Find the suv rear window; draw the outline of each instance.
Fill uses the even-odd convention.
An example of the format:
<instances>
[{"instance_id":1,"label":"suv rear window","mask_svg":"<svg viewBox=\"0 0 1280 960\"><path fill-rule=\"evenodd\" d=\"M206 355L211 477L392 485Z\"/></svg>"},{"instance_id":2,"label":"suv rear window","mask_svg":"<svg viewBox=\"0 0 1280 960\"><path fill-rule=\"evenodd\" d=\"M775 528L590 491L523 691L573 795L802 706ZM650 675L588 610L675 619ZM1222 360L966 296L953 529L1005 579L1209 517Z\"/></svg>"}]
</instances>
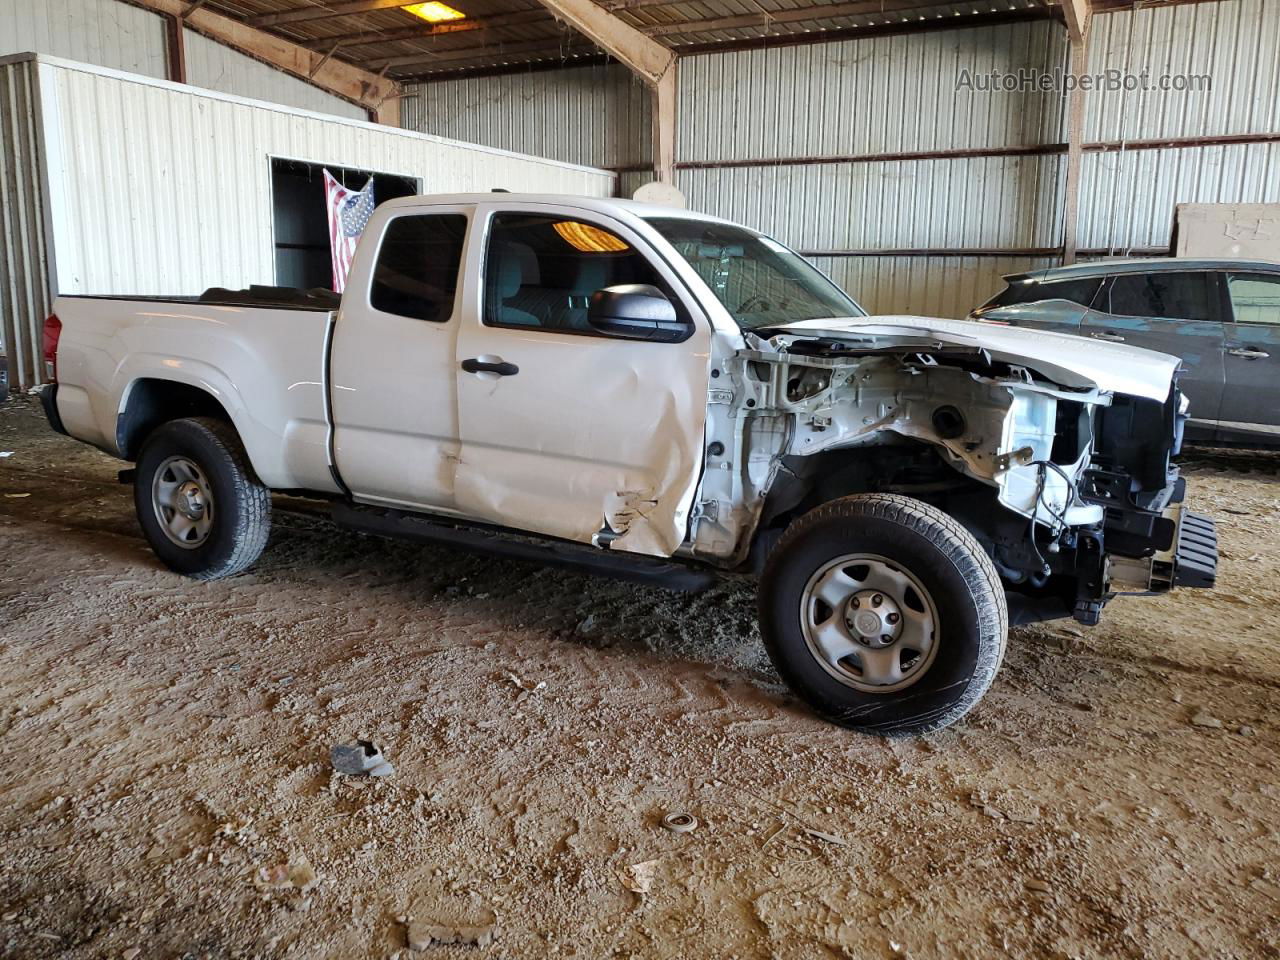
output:
<instances>
[{"instance_id":1,"label":"suv rear window","mask_svg":"<svg viewBox=\"0 0 1280 960\"><path fill-rule=\"evenodd\" d=\"M1054 299L1065 300L1086 307L1091 306L1101 286L1103 277L1037 282L1033 280L1015 280L1003 291L983 306L982 310Z\"/></svg>"},{"instance_id":2,"label":"suv rear window","mask_svg":"<svg viewBox=\"0 0 1280 960\"><path fill-rule=\"evenodd\" d=\"M1118 275L1113 278L1110 290L1110 314L1124 316L1195 320L1212 320L1216 318L1212 297L1211 275L1207 273L1152 272L1148 273Z\"/></svg>"}]
</instances>

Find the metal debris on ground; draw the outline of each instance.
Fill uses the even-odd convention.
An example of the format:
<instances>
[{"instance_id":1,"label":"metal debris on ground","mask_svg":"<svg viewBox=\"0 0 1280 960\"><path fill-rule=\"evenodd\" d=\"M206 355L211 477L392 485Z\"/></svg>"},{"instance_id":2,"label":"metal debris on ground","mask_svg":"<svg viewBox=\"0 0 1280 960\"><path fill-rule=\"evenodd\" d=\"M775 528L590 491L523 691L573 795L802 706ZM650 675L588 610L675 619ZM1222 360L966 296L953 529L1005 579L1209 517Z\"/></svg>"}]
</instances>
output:
<instances>
[{"instance_id":1,"label":"metal debris on ground","mask_svg":"<svg viewBox=\"0 0 1280 960\"><path fill-rule=\"evenodd\" d=\"M649 892L654 882L656 868L661 861L654 859L620 867L617 872L620 880L627 889L638 894L645 894Z\"/></svg>"},{"instance_id":2,"label":"metal debris on ground","mask_svg":"<svg viewBox=\"0 0 1280 960\"><path fill-rule=\"evenodd\" d=\"M846 845L846 841L842 838L838 836L811 828L804 828L804 832L809 836L829 843L842 846Z\"/></svg>"},{"instance_id":3,"label":"metal debris on ground","mask_svg":"<svg viewBox=\"0 0 1280 960\"><path fill-rule=\"evenodd\" d=\"M677 833L689 833L698 827L699 823L698 819L691 814L683 812L669 812L662 817L661 824L667 830Z\"/></svg>"},{"instance_id":4,"label":"metal debris on ground","mask_svg":"<svg viewBox=\"0 0 1280 960\"><path fill-rule=\"evenodd\" d=\"M376 777L389 776L395 772L392 764L384 758L380 750L371 741L359 740L352 744L338 744L331 747L329 760L336 771L345 775L356 776L366 775Z\"/></svg>"}]
</instances>

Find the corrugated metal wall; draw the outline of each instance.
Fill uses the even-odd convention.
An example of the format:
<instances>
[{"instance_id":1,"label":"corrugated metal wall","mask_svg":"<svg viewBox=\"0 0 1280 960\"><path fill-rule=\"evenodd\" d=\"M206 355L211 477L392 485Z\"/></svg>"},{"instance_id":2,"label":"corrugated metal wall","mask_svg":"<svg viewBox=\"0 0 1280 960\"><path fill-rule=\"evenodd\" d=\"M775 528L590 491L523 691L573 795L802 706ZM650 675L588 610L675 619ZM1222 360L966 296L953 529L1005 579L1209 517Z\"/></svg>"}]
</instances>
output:
<instances>
[{"instance_id":1,"label":"corrugated metal wall","mask_svg":"<svg viewBox=\"0 0 1280 960\"><path fill-rule=\"evenodd\" d=\"M166 52L163 24L159 16L116 0L0 0L0 56L26 52L38 52L159 78L166 76Z\"/></svg>"},{"instance_id":2,"label":"corrugated metal wall","mask_svg":"<svg viewBox=\"0 0 1280 960\"><path fill-rule=\"evenodd\" d=\"M1090 95L1085 139L1092 143L1128 144L1138 141L1280 133L1280 4L1258 0L1225 0L1221 2L1126 11L1095 18L1090 51L1090 73L1114 70L1137 74L1149 70L1153 81L1163 74L1197 74L1212 77L1212 90L1103 92ZM1082 176L1080 227L1080 245L1121 256L1133 249L1169 247L1176 203L1259 203L1280 201L1280 143L1195 145L1163 149L1135 149L1086 155Z\"/></svg>"},{"instance_id":3,"label":"corrugated metal wall","mask_svg":"<svg viewBox=\"0 0 1280 960\"><path fill-rule=\"evenodd\" d=\"M818 258L865 306L877 312L921 311L960 316L999 287L999 274L1052 264L1040 251L1061 246L1066 127L1064 98L1057 93L989 93L956 89L959 76L1067 67L1067 40L1061 23L1048 20L687 57L681 60L677 182L694 208L747 222L808 253L917 249L920 255ZM1280 133L1280 4L1273 0L1222 0L1216 2L1147 7L1094 16L1090 73L1211 74L1210 92L1125 91L1089 93L1085 139L1112 149L1085 153L1078 242L1091 255L1168 247L1176 202L1274 202L1280 200L1280 143L1186 145L1164 149L1137 149L1133 141ZM423 84L408 115L481 142L508 144L518 134L533 152L554 157L581 156L582 138L562 135L581 116L581 129L598 136L589 118L606 112L617 95L615 81L602 85L597 70L571 69ZM597 162L632 167L650 162L646 141L606 133L597 146ZM1042 155L875 158L879 155L1001 150L1044 147ZM625 197L652 175L629 171L619 181Z\"/></svg>"},{"instance_id":4,"label":"corrugated metal wall","mask_svg":"<svg viewBox=\"0 0 1280 960\"><path fill-rule=\"evenodd\" d=\"M365 109L327 93L304 81L237 52L231 48L187 29L184 36L188 84L217 91L355 119L368 119Z\"/></svg>"},{"instance_id":5,"label":"corrugated metal wall","mask_svg":"<svg viewBox=\"0 0 1280 960\"><path fill-rule=\"evenodd\" d=\"M606 171L509 153L363 122L333 118L44 57L0 66L0 185L4 237L0 239L0 284L7 336L23 359L13 379L25 387L39 381L38 338L47 309L45 277L56 272L57 293L164 295L190 295L212 286L238 287L274 281L270 158L279 157L416 177L436 191L486 191L492 188L598 196L612 195L615 177ZM49 265L44 262L42 203L48 199ZM47 171L48 197L41 196L41 171Z\"/></svg>"},{"instance_id":6,"label":"corrugated metal wall","mask_svg":"<svg viewBox=\"0 0 1280 960\"><path fill-rule=\"evenodd\" d=\"M162 17L118 0L0 0L0 56L32 51L161 79L166 77L166 36ZM364 119L366 112L344 100L187 29L184 33L190 84L242 96L270 100L284 105Z\"/></svg>"},{"instance_id":7,"label":"corrugated metal wall","mask_svg":"<svg viewBox=\"0 0 1280 960\"><path fill-rule=\"evenodd\" d=\"M622 66L613 64L470 78L408 86L402 105L402 125L409 129L571 162L611 168L651 163L651 99L647 89Z\"/></svg>"},{"instance_id":8,"label":"corrugated metal wall","mask_svg":"<svg viewBox=\"0 0 1280 960\"><path fill-rule=\"evenodd\" d=\"M39 332L49 306L43 201L36 106L37 89L33 62L0 64L0 342L8 356L11 383L16 387L36 383L40 372Z\"/></svg>"}]
</instances>

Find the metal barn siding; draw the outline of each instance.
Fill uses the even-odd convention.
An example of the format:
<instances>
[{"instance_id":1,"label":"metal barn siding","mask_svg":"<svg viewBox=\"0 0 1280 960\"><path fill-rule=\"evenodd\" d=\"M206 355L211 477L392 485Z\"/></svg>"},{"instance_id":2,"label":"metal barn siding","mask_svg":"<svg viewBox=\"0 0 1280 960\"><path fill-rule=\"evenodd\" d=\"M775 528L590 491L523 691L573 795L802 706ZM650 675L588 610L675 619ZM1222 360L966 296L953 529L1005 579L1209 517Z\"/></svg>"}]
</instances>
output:
<instances>
[{"instance_id":1,"label":"metal barn siding","mask_svg":"<svg viewBox=\"0 0 1280 960\"><path fill-rule=\"evenodd\" d=\"M187 28L184 38L188 84L242 97L266 100L288 106L360 120L367 119L368 115L365 109L326 92L304 81L258 61Z\"/></svg>"},{"instance_id":2,"label":"metal barn siding","mask_svg":"<svg viewBox=\"0 0 1280 960\"><path fill-rule=\"evenodd\" d=\"M1065 31L1051 20L1020 23L689 57L681 69L677 181L694 208L748 223L804 252L871 311L961 316L992 292L1001 274L1031 267L1036 258L995 256L999 251L1050 248L1061 244L1063 164L1059 155L944 156L951 151L993 151L1058 142L1065 136L1063 99L1052 93L989 93L960 88L961 78L1065 63ZM857 251L985 251L989 256L849 256ZM873 160L884 154L935 155ZM743 158L769 162L762 165L739 165Z\"/></svg>"},{"instance_id":3,"label":"metal barn siding","mask_svg":"<svg viewBox=\"0 0 1280 960\"><path fill-rule=\"evenodd\" d=\"M693 56L681 62L678 160L684 162L842 156L987 148L1043 143L1060 138L1063 105L1055 93L991 94L956 88L965 70L973 77L997 69L1006 72L1064 62L1066 37L1060 25L1046 20L985 27L872 37L855 40Z\"/></svg>"},{"instance_id":4,"label":"metal barn siding","mask_svg":"<svg viewBox=\"0 0 1280 960\"><path fill-rule=\"evenodd\" d=\"M36 101L37 89L33 62L0 63L0 341L8 358L11 385L22 390L40 381L40 332L50 304L44 226L44 211Z\"/></svg>"},{"instance_id":5,"label":"metal barn siding","mask_svg":"<svg viewBox=\"0 0 1280 960\"><path fill-rule=\"evenodd\" d=\"M574 163L603 167L626 167L651 163L651 97L647 88L620 65L612 64L440 81L410 86L402 103L402 125L410 129Z\"/></svg>"},{"instance_id":6,"label":"metal barn siding","mask_svg":"<svg viewBox=\"0 0 1280 960\"><path fill-rule=\"evenodd\" d=\"M163 20L157 15L116 0L0 0L0 56L32 51L159 78L166 77L166 44Z\"/></svg>"},{"instance_id":7,"label":"metal barn siding","mask_svg":"<svg viewBox=\"0 0 1280 960\"><path fill-rule=\"evenodd\" d=\"M1085 141L1108 142L1122 148L1085 155L1081 187L1080 246L1120 256L1136 251L1169 249L1176 203L1260 203L1280 201L1280 95L1280 6L1261 0L1234 0L1112 13L1094 18L1090 72L1149 73L1152 83L1163 75L1209 75L1212 89L1180 92L1122 91L1089 94ZM1262 135L1272 142L1188 145L1159 149L1123 149L1133 141L1243 136Z\"/></svg>"},{"instance_id":8,"label":"metal barn siding","mask_svg":"<svg viewBox=\"0 0 1280 960\"><path fill-rule=\"evenodd\" d=\"M1003 275L1057 266L1057 258L999 257L814 257L813 262L853 296L871 314L895 314L960 318L1003 288Z\"/></svg>"},{"instance_id":9,"label":"metal barn siding","mask_svg":"<svg viewBox=\"0 0 1280 960\"><path fill-rule=\"evenodd\" d=\"M1080 241L1082 248L1103 250L1118 257L1147 250L1162 251L1170 247L1175 206L1179 203L1280 203L1280 143L1243 144L1086 154L1082 173L1081 196L1089 201L1081 204Z\"/></svg>"},{"instance_id":10,"label":"metal barn siding","mask_svg":"<svg viewBox=\"0 0 1280 960\"><path fill-rule=\"evenodd\" d=\"M724 169L690 169L679 171L678 182L693 208L751 225L802 251L856 251L906 249L1045 248L1060 242L1060 161L1055 156L1000 156Z\"/></svg>"},{"instance_id":11,"label":"metal barn siding","mask_svg":"<svg viewBox=\"0 0 1280 960\"><path fill-rule=\"evenodd\" d=\"M1138 75L1147 72L1153 85L1163 76L1198 75L1211 77L1212 89L1177 91L1143 90L1090 92L1085 137L1090 142L1202 137L1280 132L1280 4L1258 0L1232 0L1228 2L1185 4L1125 11L1094 17L1090 46L1090 74L1104 74L1108 69Z\"/></svg>"}]
</instances>

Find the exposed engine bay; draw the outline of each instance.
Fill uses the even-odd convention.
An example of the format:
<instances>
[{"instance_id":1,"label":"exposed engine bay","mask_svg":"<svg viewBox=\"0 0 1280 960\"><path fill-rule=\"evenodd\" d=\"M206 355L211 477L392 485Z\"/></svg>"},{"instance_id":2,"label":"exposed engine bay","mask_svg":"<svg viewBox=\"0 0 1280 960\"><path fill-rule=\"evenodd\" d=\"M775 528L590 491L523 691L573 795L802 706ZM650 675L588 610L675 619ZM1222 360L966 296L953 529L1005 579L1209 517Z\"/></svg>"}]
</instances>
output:
<instances>
[{"instance_id":1,"label":"exposed engine bay","mask_svg":"<svg viewBox=\"0 0 1280 960\"><path fill-rule=\"evenodd\" d=\"M926 331L851 337L780 328L758 338L726 360L710 388L707 465L685 553L732 567L756 567L789 520L825 501L856 493L902 493L936 505L962 523L990 555L1006 585L1013 622L1071 616L1092 624L1109 598L1121 592L1158 592L1171 587L1184 485L1171 461L1180 444L1185 404L1170 375L1164 400L1103 389L1079 376L1059 375L1053 364L1034 364L956 337L932 337Z\"/></svg>"}]
</instances>

